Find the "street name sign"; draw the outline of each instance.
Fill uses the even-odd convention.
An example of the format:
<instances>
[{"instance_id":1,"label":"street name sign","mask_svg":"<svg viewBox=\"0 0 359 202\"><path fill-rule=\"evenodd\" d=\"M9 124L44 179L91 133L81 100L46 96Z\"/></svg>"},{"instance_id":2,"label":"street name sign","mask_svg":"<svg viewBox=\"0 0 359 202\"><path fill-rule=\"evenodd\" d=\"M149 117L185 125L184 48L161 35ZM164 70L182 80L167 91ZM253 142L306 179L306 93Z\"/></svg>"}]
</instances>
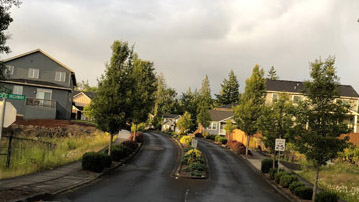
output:
<instances>
[{"instance_id":1,"label":"street name sign","mask_svg":"<svg viewBox=\"0 0 359 202\"><path fill-rule=\"evenodd\" d=\"M25 100L25 95L11 94L0 93L0 98L4 98L4 97L8 99L19 100Z\"/></svg>"},{"instance_id":2,"label":"street name sign","mask_svg":"<svg viewBox=\"0 0 359 202\"><path fill-rule=\"evenodd\" d=\"M5 110L5 114L2 116L0 116L0 121L2 121L2 117L4 117L3 127L6 128L10 126L10 125L16 121L16 117L17 111L15 107L9 102L6 102ZM3 101L1 101L0 104L0 109L3 109Z\"/></svg>"},{"instance_id":3,"label":"street name sign","mask_svg":"<svg viewBox=\"0 0 359 202\"><path fill-rule=\"evenodd\" d=\"M275 141L275 151L285 151L285 139L278 139L278 137Z\"/></svg>"},{"instance_id":4,"label":"street name sign","mask_svg":"<svg viewBox=\"0 0 359 202\"><path fill-rule=\"evenodd\" d=\"M197 148L198 139L197 141L197 139L192 139L192 148Z\"/></svg>"}]
</instances>

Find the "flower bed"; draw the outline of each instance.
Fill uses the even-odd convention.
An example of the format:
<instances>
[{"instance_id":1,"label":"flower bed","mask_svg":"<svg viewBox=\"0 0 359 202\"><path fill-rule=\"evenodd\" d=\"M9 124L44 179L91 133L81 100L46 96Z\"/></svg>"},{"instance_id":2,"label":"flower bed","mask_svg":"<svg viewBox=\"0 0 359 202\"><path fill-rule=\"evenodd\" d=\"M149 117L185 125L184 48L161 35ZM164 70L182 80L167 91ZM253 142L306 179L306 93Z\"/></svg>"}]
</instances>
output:
<instances>
[{"instance_id":1,"label":"flower bed","mask_svg":"<svg viewBox=\"0 0 359 202\"><path fill-rule=\"evenodd\" d=\"M189 177L202 178L206 177L206 164L203 156L201 151L197 149L185 148L184 153L181 164L180 175L183 177Z\"/></svg>"}]
</instances>

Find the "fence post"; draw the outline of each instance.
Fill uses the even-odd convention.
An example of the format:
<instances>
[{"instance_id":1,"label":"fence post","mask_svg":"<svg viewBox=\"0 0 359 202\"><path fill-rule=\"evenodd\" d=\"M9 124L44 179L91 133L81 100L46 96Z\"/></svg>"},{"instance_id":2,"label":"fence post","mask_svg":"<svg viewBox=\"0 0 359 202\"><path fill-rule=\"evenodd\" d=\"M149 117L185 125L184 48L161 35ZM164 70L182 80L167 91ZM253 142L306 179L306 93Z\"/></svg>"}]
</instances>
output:
<instances>
[{"instance_id":1,"label":"fence post","mask_svg":"<svg viewBox=\"0 0 359 202\"><path fill-rule=\"evenodd\" d=\"M14 131L14 129L11 129L10 132L9 142L8 149L7 157L6 168L9 168L10 166L11 150L12 142Z\"/></svg>"}]
</instances>

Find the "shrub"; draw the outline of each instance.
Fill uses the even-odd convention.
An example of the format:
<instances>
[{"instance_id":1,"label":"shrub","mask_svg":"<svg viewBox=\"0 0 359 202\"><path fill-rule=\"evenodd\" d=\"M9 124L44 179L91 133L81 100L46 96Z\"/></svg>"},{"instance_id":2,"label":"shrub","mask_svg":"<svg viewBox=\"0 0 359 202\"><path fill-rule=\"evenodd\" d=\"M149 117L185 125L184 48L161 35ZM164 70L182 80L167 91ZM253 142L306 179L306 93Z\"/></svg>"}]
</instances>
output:
<instances>
[{"instance_id":1,"label":"shrub","mask_svg":"<svg viewBox=\"0 0 359 202\"><path fill-rule=\"evenodd\" d=\"M195 176L199 177L203 175L198 171L196 170L192 172L191 171L191 176Z\"/></svg>"},{"instance_id":2,"label":"shrub","mask_svg":"<svg viewBox=\"0 0 359 202\"><path fill-rule=\"evenodd\" d=\"M103 171L105 166L105 161L104 154L102 154L94 152L86 152L82 157L82 168L85 170L89 170L94 172L98 172L98 173Z\"/></svg>"},{"instance_id":3,"label":"shrub","mask_svg":"<svg viewBox=\"0 0 359 202\"><path fill-rule=\"evenodd\" d=\"M235 141L232 141L228 144L231 149L237 154L239 154L244 155L246 150L246 146L243 143ZM249 153L247 154L252 155L250 151L247 152Z\"/></svg>"},{"instance_id":4,"label":"shrub","mask_svg":"<svg viewBox=\"0 0 359 202\"><path fill-rule=\"evenodd\" d=\"M262 173L269 173L269 172L272 167L273 163L272 164L272 159L271 159L265 158L267 159L263 159L261 162L261 169Z\"/></svg>"},{"instance_id":5,"label":"shrub","mask_svg":"<svg viewBox=\"0 0 359 202\"><path fill-rule=\"evenodd\" d=\"M205 170L205 168L204 164L202 164L199 162L194 162L189 165L189 166L192 170L203 171Z\"/></svg>"},{"instance_id":6,"label":"shrub","mask_svg":"<svg viewBox=\"0 0 359 202\"><path fill-rule=\"evenodd\" d=\"M227 145L228 140L226 138L222 138L221 141L221 143L225 145L226 143Z\"/></svg>"},{"instance_id":7,"label":"shrub","mask_svg":"<svg viewBox=\"0 0 359 202\"><path fill-rule=\"evenodd\" d=\"M129 150L126 146L122 145L116 145L112 148L111 157L113 161L119 161L124 158L128 156L129 154Z\"/></svg>"},{"instance_id":8,"label":"shrub","mask_svg":"<svg viewBox=\"0 0 359 202\"><path fill-rule=\"evenodd\" d=\"M216 135L215 138L215 142L220 143L221 142L221 138L223 138L219 135Z\"/></svg>"},{"instance_id":9,"label":"shrub","mask_svg":"<svg viewBox=\"0 0 359 202\"><path fill-rule=\"evenodd\" d=\"M132 141L128 141L130 140L126 141L125 141L121 143L123 145L127 147L131 150L131 152L135 151L137 149L138 145L136 142Z\"/></svg>"},{"instance_id":10,"label":"shrub","mask_svg":"<svg viewBox=\"0 0 359 202\"><path fill-rule=\"evenodd\" d=\"M143 136L141 132L136 132L136 142L142 143L144 140ZM129 138L130 141L134 140L133 139L134 132L133 134L132 132Z\"/></svg>"},{"instance_id":11,"label":"shrub","mask_svg":"<svg viewBox=\"0 0 359 202\"><path fill-rule=\"evenodd\" d=\"M190 145L192 141L192 137L188 136L184 136L180 139L180 143L184 145L185 146L189 146Z\"/></svg>"},{"instance_id":12,"label":"shrub","mask_svg":"<svg viewBox=\"0 0 359 202\"><path fill-rule=\"evenodd\" d=\"M330 192L321 192L319 193L318 193L316 197L315 202L338 202L339 196L338 198L337 194Z\"/></svg>"},{"instance_id":13,"label":"shrub","mask_svg":"<svg viewBox=\"0 0 359 202\"><path fill-rule=\"evenodd\" d=\"M290 173L283 171L279 172L278 171L275 175L275 181L278 185L280 182L280 177L284 175L288 175Z\"/></svg>"},{"instance_id":14,"label":"shrub","mask_svg":"<svg viewBox=\"0 0 359 202\"><path fill-rule=\"evenodd\" d=\"M274 180L275 179L275 175L277 171L277 169L270 168L269 171L269 176L271 180Z\"/></svg>"},{"instance_id":15,"label":"shrub","mask_svg":"<svg viewBox=\"0 0 359 202\"><path fill-rule=\"evenodd\" d=\"M298 187L304 186L303 187L305 186L304 183L297 181L293 181L295 182L292 182L289 186L290 191L293 193L294 193L294 190Z\"/></svg>"},{"instance_id":16,"label":"shrub","mask_svg":"<svg viewBox=\"0 0 359 202\"><path fill-rule=\"evenodd\" d=\"M103 153L98 153L103 156L102 157L104 160L104 165L106 168L111 167L112 163L112 161L111 156L108 155Z\"/></svg>"},{"instance_id":17,"label":"shrub","mask_svg":"<svg viewBox=\"0 0 359 202\"><path fill-rule=\"evenodd\" d=\"M298 181L298 177L293 175L284 175L280 177L280 185L284 188L288 188L291 183L295 181Z\"/></svg>"},{"instance_id":18,"label":"shrub","mask_svg":"<svg viewBox=\"0 0 359 202\"><path fill-rule=\"evenodd\" d=\"M197 149L192 149L188 150L185 154L185 156L190 156L191 158L193 151L195 154L196 158L200 158L202 156L202 152Z\"/></svg>"},{"instance_id":19,"label":"shrub","mask_svg":"<svg viewBox=\"0 0 359 202\"><path fill-rule=\"evenodd\" d=\"M312 188L304 186L301 186L296 188L295 187L294 194L297 196L301 199L309 200L313 198L312 197L313 192Z\"/></svg>"}]
</instances>

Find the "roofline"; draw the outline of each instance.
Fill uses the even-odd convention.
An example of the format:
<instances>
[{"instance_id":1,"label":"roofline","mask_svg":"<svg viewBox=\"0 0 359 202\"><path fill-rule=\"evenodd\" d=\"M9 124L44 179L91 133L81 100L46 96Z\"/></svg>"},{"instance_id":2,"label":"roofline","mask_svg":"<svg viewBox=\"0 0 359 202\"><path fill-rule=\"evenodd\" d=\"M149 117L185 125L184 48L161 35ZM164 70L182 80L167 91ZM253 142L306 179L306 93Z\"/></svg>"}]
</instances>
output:
<instances>
[{"instance_id":1,"label":"roofline","mask_svg":"<svg viewBox=\"0 0 359 202\"><path fill-rule=\"evenodd\" d=\"M293 94L306 96L305 95L304 93L297 92L283 91L266 90L267 93L288 93ZM357 97L345 96L339 95L339 97L344 98L353 98L358 99L359 97L359 96Z\"/></svg>"},{"instance_id":2,"label":"roofline","mask_svg":"<svg viewBox=\"0 0 359 202\"><path fill-rule=\"evenodd\" d=\"M47 85L35 84L20 82L10 81L6 80L4 81L0 81L1 82L3 83L18 84L31 86L40 87L44 87L56 89L67 90L73 91L72 90L71 88L61 87L51 86Z\"/></svg>"},{"instance_id":3,"label":"roofline","mask_svg":"<svg viewBox=\"0 0 359 202\"><path fill-rule=\"evenodd\" d=\"M44 51L40 49L36 49L31 51L15 56L14 56L10 58L3 60L3 62L6 62L16 59L32 54L36 52L39 52L45 55L50 58L50 59L54 61L68 70L72 73L74 73L74 71L69 67L56 59Z\"/></svg>"},{"instance_id":4,"label":"roofline","mask_svg":"<svg viewBox=\"0 0 359 202\"><path fill-rule=\"evenodd\" d=\"M82 91L73 96L74 97L79 96L77 95L81 94L85 95L88 99L93 100L83 92Z\"/></svg>"}]
</instances>

